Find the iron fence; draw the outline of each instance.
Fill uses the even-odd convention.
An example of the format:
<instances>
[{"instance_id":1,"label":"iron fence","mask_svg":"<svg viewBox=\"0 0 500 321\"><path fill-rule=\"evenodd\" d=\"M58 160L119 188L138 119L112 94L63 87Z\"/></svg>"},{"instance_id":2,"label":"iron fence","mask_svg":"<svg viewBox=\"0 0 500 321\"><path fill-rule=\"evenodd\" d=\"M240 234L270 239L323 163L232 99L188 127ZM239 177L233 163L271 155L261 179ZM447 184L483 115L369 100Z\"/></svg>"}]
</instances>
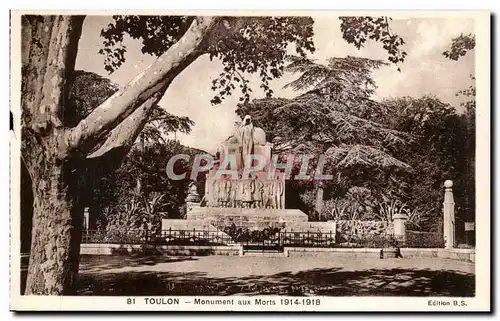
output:
<instances>
[{"instance_id":1,"label":"iron fence","mask_svg":"<svg viewBox=\"0 0 500 321\"><path fill-rule=\"evenodd\" d=\"M82 238L82 243L99 244L99 243L130 244L173 245L224 245L239 244L248 249L272 248L279 249L285 247L324 247L347 248L373 248L396 247L421 248L439 248L444 247L442 235L438 233L428 232L407 231L406 240L396 239L390 234L385 234L352 238L347 241L340 241L335 233L281 231L258 238L234 238L222 231L218 230L194 229L187 230L173 229L167 229L156 233L140 230L110 231L106 232L95 230L84 231Z\"/></svg>"},{"instance_id":2,"label":"iron fence","mask_svg":"<svg viewBox=\"0 0 500 321\"><path fill-rule=\"evenodd\" d=\"M158 235L156 239L156 244L175 245L183 245L187 244L194 245L226 245L234 243L229 235L225 233L218 230L199 230L194 229L190 230L178 230L171 229L167 230L162 230Z\"/></svg>"},{"instance_id":3,"label":"iron fence","mask_svg":"<svg viewBox=\"0 0 500 321\"><path fill-rule=\"evenodd\" d=\"M83 233L82 239L82 243L93 244L101 244L105 243L120 244L141 244L164 245L226 245L234 243L228 235L218 230L202 230L198 229L187 230L170 229L166 230L162 230L156 233L143 230L111 231L88 230Z\"/></svg>"},{"instance_id":4,"label":"iron fence","mask_svg":"<svg viewBox=\"0 0 500 321\"><path fill-rule=\"evenodd\" d=\"M335 233L330 232L328 233L314 232L289 232L285 231L280 233L282 244L289 247L332 247L336 246Z\"/></svg>"}]
</instances>

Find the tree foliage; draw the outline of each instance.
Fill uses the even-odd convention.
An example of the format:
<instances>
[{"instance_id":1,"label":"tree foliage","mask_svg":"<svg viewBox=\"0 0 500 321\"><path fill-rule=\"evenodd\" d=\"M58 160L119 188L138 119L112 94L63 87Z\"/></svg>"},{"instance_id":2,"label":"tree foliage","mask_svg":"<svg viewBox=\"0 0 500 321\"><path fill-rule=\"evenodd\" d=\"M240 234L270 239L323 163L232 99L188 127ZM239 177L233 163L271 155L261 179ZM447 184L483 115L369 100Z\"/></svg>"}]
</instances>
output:
<instances>
[{"instance_id":1,"label":"tree foliage","mask_svg":"<svg viewBox=\"0 0 500 321\"><path fill-rule=\"evenodd\" d=\"M435 223L439 221L442 214L443 181L451 178L454 182L455 199L457 214L457 224L463 224L464 220L473 220L474 214L474 205L475 181L473 168L475 151L474 132L470 130L470 124L467 114L459 114L453 106L444 103L431 96L425 96L420 98L404 97L388 99L383 102L385 116L380 116L379 121L394 129L408 132L413 134L416 142L403 149L393 149L393 155L413 166L414 172L405 174L395 180L388 188L395 185L399 185L397 194L413 208L419 208L429 219L424 228L436 228Z\"/></svg>"},{"instance_id":2,"label":"tree foliage","mask_svg":"<svg viewBox=\"0 0 500 321\"><path fill-rule=\"evenodd\" d=\"M261 87L267 95L272 95L272 90L269 86L269 81L283 74L283 63L288 47L293 45L297 53L303 56L308 52L314 52L313 35L313 20L309 17L224 17L224 21L212 34L206 53L211 59L218 58L224 65L223 70L217 78L213 80L212 90L216 93L211 103L218 104L238 86L242 94L241 101L249 101L251 89L244 74L258 74L261 81ZM161 55L177 41L192 21L193 17L169 16L113 16L114 21L101 31L101 35L104 39L104 47L98 52L105 56L105 68L111 73L125 61L126 48L123 44L124 34L136 39L142 39L142 52L156 56Z\"/></svg>"},{"instance_id":3,"label":"tree foliage","mask_svg":"<svg viewBox=\"0 0 500 321\"><path fill-rule=\"evenodd\" d=\"M341 23L341 30L343 33L343 37L347 42L352 43L359 49L364 46L367 40L371 40L379 42L383 44L383 48L388 52L388 61L389 61L395 64L402 63L407 55L407 53L401 48L405 43L403 38L393 32L390 27L389 22L392 18L388 17L382 17L359 16L357 17L340 17Z\"/></svg>"},{"instance_id":4,"label":"tree foliage","mask_svg":"<svg viewBox=\"0 0 500 321\"><path fill-rule=\"evenodd\" d=\"M111 220L110 224L115 227L121 224L129 228L142 226L153 222L157 225L162 216L157 214L162 212L179 217L188 183L175 184L165 175L166 161L177 152L191 154L195 152L191 149L182 147L178 142L168 140L168 135L173 132L190 133L194 122L188 118L175 116L169 113L163 107L156 106L149 117L135 144L122 162L117 168L107 169L108 165L101 162L89 163L87 174L91 192L86 205L91 207L92 214L97 217L104 215L104 221ZM81 71L76 71L70 89L70 103L74 114L66 116L69 122L76 124L116 91L118 87L109 80L94 73Z\"/></svg>"},{"instance_id":5,"label":"tree foliage","mask_svg":"<svg viewBox=\"0 0 500 321\"><path fill-rule=\"evenodd\" d=\"M248 74L258 74L260 81L260 87L268 98L274 93L269 85L270 81L283 75L285 60L291 47L299 57L305 58L307 54L315 51L313 39L313 28L314 20L310 17L223 17L223 22L212 33L206 53L213 59L219 59L223 64L223 69L219 75L212 83L212 89L216 95L211 99L212 104L219 104L238 87L241 93L240 102L248 102L253 91L247 78ZM121 66L126 59L126 47L123 42L125 35L142 40L141 52L155 56L161 55L177 41L192 21L193 17L179 16L146 16L114 15L113 22L101 31L104 46L99 51L105 58L105 67L107 71L112 72ZM404 61L406 54L401 48L404 44L404 40L389 28L389 17L340 17L343 37L347 42L355 45L358 49L362 47L367 38L380 43L388 53L388 60L396 64Z\"/></svg>"},{"instance_id":6,"label":"tree foliage","mask_svg":"<svg viewBox=\"0 0 500 321\"><path fill-rule=\"evenodd\" d=\"M166 140L162 142L154 142L143 146L137 145L131 150L124 160L122 165L113 173L107 173L94 187L96 192L92 203L93 211L99 218L102 227L108 230L121 224L121 228L139 228L143 222L154 222L154 227L158 228L162 218L182 218L184 214L184 205L190 183L190 179L180 180L172 180L167 174L167 164L171 157L178 154L186 154L193 157L197 154L206 152L184 146L174 140ZM185 173L190 174L191 162L177 161L173 170L177 174ZM196 183L203 185L205 175L201 172ZM131 214L122 217L122 212ZM130 216L135 218L130 222Z\"/></svg>"},{"instance_id":7,"label":"tree foliage","mask_svg":"<svg viewBox=\"0 0 500 321\"><path fill-rule=\"evenodd\" d=\"M249 104L239 104L236 112L241 118L246 114L250 114L256 123L265 130L271 141L275 144L277 152L290 151L316 153L323 153L328 151L335 156L334 149L345 150L346 146L355 146L358 151L365 146L373 146L381 150L390 145L397 144L405 144L410 137L404 133L389 129L363 117L374 107L366 108L378 104L370 98L376 86L370 75L372 70L381 66L384 62L362 58L348 57L330 59L327 65L320 65L306 59L294 58L287 67L289 71L300 73L299 77L286 86L299 90L309 90L293 99L286 99L280 98L256 100ZM393 160L392 165L403 165ZM369 153L373 150L366 148L365 152Z\"/></svg>"},{"instance_id":8,"label":"tree foliage","mask_svg":"<svg viewBox=\"0 0 500 321\"><path fill-rule=\"evenodd\" d=\"M475 48L475 35L471 34L465 35L460 33L460 35L452 39L452 42L450 48L442 53L446 57L452 60L457 61L461 57L466 56L467 52Z\"/></svg>"},{"instance_id":9,"label":"tree foliage","mask_svg":"<svg viewBox=\"0 0 500 321\"><path fill-rule=\"evenodd\" d=\"M242 95L239 101L248 102L252 91L246 78L247 74L259 74L261 86L268 98L272 95L272 90L269 86L269 81L280 76L286 71L299 72L301 68L310 68L313 63L305 58L307 54L314 52L313 35L313 20L309 17L224 17L223 21L211 33L205 53L212 59L219 59L223 64L223 70L213 82L212 90L216 93L211 103L220 103L225 96L230 95L239 85ZM142 40L142 53L156 56L160 56L179 40L193 22L194 17L174 16L113 16L113 22L102 30L103 46L99 51L105 58L105 69L111 73L121 66L126 58L125 36ZM328 67L338 73L331 73L316 85L316 90L331 90L343 94L335 100L353 106L359 101L362 95L367 102L375 87L370 77L365 76L371 68L379 68L384 62L365 59L357 59L349 57L345 59L332 59ZM72 96L80 100L76 106L68 114L74 125L119 88L107 80L93 74L79 72L79 77L73 83ZM154 108L139 135L138 141L142 147L168 143L164 139L166 133L173 131L189 132L193 124L189 119L170 115L163 108ZM374 19L362 16L362 20L370 21L373 26L388 29L387 19ZM379 36L375 30L373 40L382 42L386 50L393 55L384 31ZM363 135L369 137L370 132L377 132L377 127L367 121ZM360 136L345 123L337 125L352 136ZM355 39L351 39L348 34L353 29L345 29L345 39L359 47ZM360 19L348 21L343 19L343 27L359 22ZM302 79L298 79L292 86L299 90ZM292 46L298 56L287 56ZM332 113L332 119L342 119L347 117ZM293 61L286 67L286 57ZM396 47L403 44L398 41L393 43ZM396 137L393 133L387 132L386 136ZM358 101L351 101L353 96L358 96ZM348 79L352 84L347 84L342 79ZM318 121L311 118L312 126ZM361 121L351 119L355 124ZM313 93L310 98L317 100ZM379 154L382 158L389 155ZM386 161L379 165L388 165ZM401 165L394 161L392 165ZM87 92L85 88L93 88ZM298 149L305 146L299 144ZM403 61L390 59L394 62ZM130 157L136 157L132 152ZM128 169L134 171L128 164ZM126 163L132 161L127 158ZM379 159L375 157L372 161Z\"/></svg>"}]
</instances>

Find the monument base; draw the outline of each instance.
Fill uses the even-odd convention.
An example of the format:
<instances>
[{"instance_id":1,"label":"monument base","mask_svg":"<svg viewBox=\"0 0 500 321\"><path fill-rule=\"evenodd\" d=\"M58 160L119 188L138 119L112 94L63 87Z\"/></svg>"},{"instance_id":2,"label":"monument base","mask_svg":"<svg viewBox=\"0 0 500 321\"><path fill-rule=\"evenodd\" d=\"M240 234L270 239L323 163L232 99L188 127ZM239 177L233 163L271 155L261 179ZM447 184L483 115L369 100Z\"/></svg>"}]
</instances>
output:
<instances>
[{"instance_id":1,"label":"monument base","mask_svg":"<svg viewBox=\"0 0 500 321\"><path fill-rule=\"evenodd\" d=\"M215 226L229 226L233 224L239 227L253 229L262 229L270 227L286 228L289 225L299 225L308 221L307 215L301 211L296 209L270 209L248 208L223 208L197 207L191 209L187 214L187 219L195 221L203 221Z\"/></svg>"}]
</instances>

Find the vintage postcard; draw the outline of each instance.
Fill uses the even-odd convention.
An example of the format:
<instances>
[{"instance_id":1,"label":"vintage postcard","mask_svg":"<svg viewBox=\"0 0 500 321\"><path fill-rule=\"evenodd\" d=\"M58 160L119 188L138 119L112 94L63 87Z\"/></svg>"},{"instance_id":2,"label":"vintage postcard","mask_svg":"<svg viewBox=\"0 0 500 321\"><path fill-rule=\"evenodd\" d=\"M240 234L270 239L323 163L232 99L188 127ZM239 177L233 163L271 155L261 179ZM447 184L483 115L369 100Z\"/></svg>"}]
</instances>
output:
<instances>
[{"instance_id":1,"label":"vintage postcard","mask_svg":"<svg viewBox=\"0 0 500 321\"><path fill-rule=\"evenodd\" d=\"M63 310L123 311L490 311L490 13L486 11L237 11L49 11L11 11L11 280L11 309L17 311Z\"/></svg>"}]
</instances>

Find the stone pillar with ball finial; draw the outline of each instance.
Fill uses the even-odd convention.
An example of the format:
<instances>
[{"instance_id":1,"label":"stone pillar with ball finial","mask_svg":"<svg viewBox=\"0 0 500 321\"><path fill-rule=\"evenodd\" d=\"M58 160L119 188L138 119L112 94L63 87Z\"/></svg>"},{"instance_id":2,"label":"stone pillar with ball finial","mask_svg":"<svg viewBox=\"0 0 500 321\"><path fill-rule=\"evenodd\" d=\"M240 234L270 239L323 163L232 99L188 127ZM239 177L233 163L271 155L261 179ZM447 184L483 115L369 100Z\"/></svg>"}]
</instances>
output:
<instances>
[{"instance_id":1,"label":"stone pillar with ball finial","mask_svg":"<svg viewBox=\"0 0 500 321\"><path fill-rule=\"evenodd\" d=\"M397 241L402 242L399 244L405 244L406 242L406 226L408 218L408 215L405 213L398 213L393 215L393 221L394 237Z\"/></svg>"},{"instance_id":2,"label":"stone pillar with ball finial","mask_svg":"<svg viewBox=\"0 0 500 321\"><path fill-rule=\"evenodd\" d=\"M444 184L445 190L443 206L443 233L445 248L453 248L455 244L455 223L454 204L455 206L454 199L452 189L453 183L451 180L447 180Z\"/></svg>"}]
</instances>

